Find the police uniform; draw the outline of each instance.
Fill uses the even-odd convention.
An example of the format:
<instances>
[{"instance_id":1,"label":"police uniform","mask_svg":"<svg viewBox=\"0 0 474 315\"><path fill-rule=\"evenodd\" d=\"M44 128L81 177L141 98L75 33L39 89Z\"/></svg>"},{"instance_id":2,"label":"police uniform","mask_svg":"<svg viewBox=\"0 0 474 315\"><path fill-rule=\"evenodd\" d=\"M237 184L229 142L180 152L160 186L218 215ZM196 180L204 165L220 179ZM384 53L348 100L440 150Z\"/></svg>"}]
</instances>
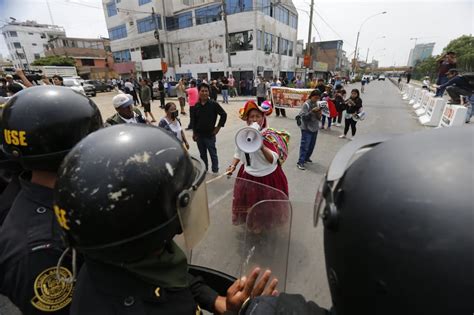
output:
<instances>
[{"instance_id":1,"label":"police uniform","mask_svg":"<svg viewBox=\"0 0 474 315\"><path fill-rule=\"evenodd\" d=\"M52 211L53 195L53 189L34 184L29 181L29 173L25 172L20 177L21 190L14 202L0 230L0 293L8 296L13 303L17 305L24 314L42 314L47 313L68 314L73 290L72 284L59 282L56 278L56 266L59 258L64 249L60 236L60 229ZM62 276L71 276L70 263L66 262L60 271Z\"/></svg>"},{"instance_id":2,"label":"police uniform","mask_svg":"<svg viewBox=\"0 0 474 315\"><path fill-rule=\"evenodd\" d=\"M121 268L90 261L86 261L78 276L70 315L83 314L175 314L201 314L200 308L214 312L214 304L218 294L204 283L200 277L194 277L188 273L188 280L189 286L185 288L165 288L146 282L129 272L125 271Z\"/></svg>"},{"instance_id":3,"label":"police uniform","mask_svg":"<svg viewBox=\"0 0 474 315\"><path fill-rule=\"evenodd\" d=\"M2 192L0 196L0 225L1 227L13 203L21 188L19 180L18 175L12 177L10 181Z\"/></svg>"}]
</instances>

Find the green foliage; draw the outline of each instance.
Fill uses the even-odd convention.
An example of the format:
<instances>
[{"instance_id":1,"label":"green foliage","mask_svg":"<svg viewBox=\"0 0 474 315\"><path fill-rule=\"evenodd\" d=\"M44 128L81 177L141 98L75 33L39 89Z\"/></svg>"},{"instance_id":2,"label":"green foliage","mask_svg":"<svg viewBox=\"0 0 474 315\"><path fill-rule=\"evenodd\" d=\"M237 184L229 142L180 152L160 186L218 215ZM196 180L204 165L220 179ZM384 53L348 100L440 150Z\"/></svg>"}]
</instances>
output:
<instances>
[{"instance_id":1,"label":"green foliage","mask_svg":"<svg viewBox=\"0 0 474 315\"><path fill-rule=\"evenodd\" d=\"M462 72L474 72L474 37L470 35L464 35L460 37L451 41L443 50L442 55L448 51L452 51L456 53L457 57L457 68ZM426 59L422 62L416 64L414 68L413 74L413 78L420 80L425 76L429 76L432 83L436 80L438 72L438 64L436 60L441 56L437 55L439 56L430 57Z\"/></svg>"},{"instance_id":2,"label":"green foliage","mask_svg":"<svg viewBox=\"0 0 474 315\"><path fill-rule=\"evenodd\" d=\"M34 61L32 64L34 66L75 66L75 62L73 58L64 56L49 56L47 57L43 57Z\"/></svg>"}]
</instances>

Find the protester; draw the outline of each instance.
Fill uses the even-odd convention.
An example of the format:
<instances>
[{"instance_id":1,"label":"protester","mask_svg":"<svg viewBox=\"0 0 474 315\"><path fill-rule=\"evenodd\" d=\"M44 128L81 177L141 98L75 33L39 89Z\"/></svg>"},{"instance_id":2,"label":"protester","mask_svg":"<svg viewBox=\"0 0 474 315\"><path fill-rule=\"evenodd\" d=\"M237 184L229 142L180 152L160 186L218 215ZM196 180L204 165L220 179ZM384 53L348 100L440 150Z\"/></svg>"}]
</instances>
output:
<instances>
[{"instance_id":1,"label":"protester","mask_svg":"<svg viewBox=\"0 0 474 315\"><path fill-rule=\"evenodd\" d=\"M305 170L305 163L312 163L311 156L315 147L321 116L321 110L318 106L317 102L320 100L321 94L319 90L315 89L310 93L309 98L303 105L299 114L301 121L300 125L301 133L301 138L299 156L297 164L298 169Z\"/></svg>"},{"instance_id":2,"label":"protester","mask_svg":"<svg viewBox=\"0 0 474 315\"><path fill-rule=\"evenodd\" d=\"M224 76L221 80L221 91L223 99L223 103L227 104L230 102L228 101L229 95L229 83L228 79Z\"/></svg>"},{"instance_id":3,"label":"protester","mask_svg":"<svg viewBox=\"0 0 474 315\"><path fill-rule=\"evenodd\" d=\"M201 159L203 160L206 166L206 170L208 170L208 163L207 152L209 152L212 164L212 173L217 174L219 170L218 159L216 145L216 136L220 130L225 124L227 117L227 115L223 108L216 102L209 99L209 85L202 83L199 87L199 99L194 109L191 113L193 122L193 140L196 141L200 154ZM216 127L217 116L221 117Z\"/></svg>"},{"instance_id":4,"label":"protester","mask_svg":"<svg viewBox=\"0 0 474 315\"><path fill-rule=\"evenodd\" d=\"M217 82L216 80L212 80L211 82L210 89L210 99L216 102L217 102L217 98L219 91L218 87L217 86Z\"/></svg>"},{"instance_id":5,"label":"protester","mask_svg":"<svg viewBox=\"0 0 474 315\"><path fill-rule=\"evenodd\" d=\"M398 86L400 89L400 85L402 80L402 75L400 74L398 78Z\"/></svg>"},{"instance_id":6,"label":"protester","mask_svg":"<svg viewBox=\"0 0 474 315\"><path fill-rule=\"evenodd\" d=\"M449 79L448 76L448 71L451 69L456 68L457 64L456 54L452 51L448 51L437 59L438 67L438 75L436 83L436 85L441 86L445 84ZM437 89L435 96L439 97L443 96L445 90L446 89L442 88L441 89Z\"/></svg>"},{"instance_id":7,"label":"protester","mask_svg":"<svg viewBox=\"0 0 474 315\"><path fill-rule=\"evenodd\" d=\"M7 96L12 96L24 89L23 88L21 85L13 80L13 76L9 74L5 76L6 82L6 88Z\"/></svg>"},{"instance_id":8,"label":"protester","mask_svg":"<svg viewBox=\"0 0 474 315\"><path fill-rule=\"evenodd\" d=\"M138 103L139 104L138 98L136 93L134 84L128 79L125 80L124 87L125 93L126 93L132 96L135 107Z\"/></svg>"},{"instance_id":9,"label":"protester","mask_svg":"<svg viewBox=\"0 0 474 315\"><path fill-rule=\"evenodd\" d=\"M266 100L262 105L258 105L253 101L247 101L244 106L239 111L240 118L246 122L247 126L256 125L263 138L263 144L260 150L253 153L245 153L240 148L236 147L233 161L226 171L230 176L236 169L241 160L242 164L237 175L237 179L245 179L242 181L237 180L234 189L234 195L232 211L232 222L235 226L246 222L247 212L250 207L265 199L274 199L258 189L259 186L254 186L254 189L248 189L247 181L256 182L276 189L282 192L288 197L288 182L281 166L280 153L280 149L288 151L288 142L289 136L280 137L278 143L283 143L283 148L266 136L268 125L266 117L270 115L272 111L272 105ZM256 222L251 228L253 232L259 232L264 228L272 224L284 223L288 220L289 213L285 207L275 207L274 211L279 211L278 215L271 216L279 218L280 222Z\"/></svg>"},{"instance_id":10,"label":"protester","mask_svg":"<svg viewBox=\"0 0 474 315\"><path fill-rule=\"evenodd\" d=\"M316 78L317 77L313 77L310 83L309 84L309 88L314 89L316 89L317 85L318 87L318 82Z\"/></svg>"},{"instance_id":11,"label":"protester","mask_svg":"<svg viewBox=\"0 0 474 315\"><path fill-rule=\"evenodd\" d=\"M316 89L318 89L320 91L320 95L321 95L325 92L326 88L324 84L324 80L320 78L317 80L317 84Z\"/></svg>"},{"instance_id":12,"label":"protester","mask_svg":"<svg viewBox=\"0 0 474 315\"><path fill-rule=\"evenodd\" d=\"M196 86L196 83L193 79L190 83L190 86L186 91L188 98L188 102L190 114L190 120L188 126L185 130L191 130L193 127L194 123L193 119L194 119L193 113L195 105L198 102L199 96L198 90Z\"/></svg>"},{"instance_id":13,"label":"protester","mask_svg":"<svg viewBox=\"0 0 474 315\"><path fill-rule=\"evenodd\" d=\"M149 123L143 116L138 108L133 106L133 97L129 94L125 94L121 93L113 97L112 102L115 109L116 113L107 119L104 125L106 127L118 124L129 123Z\"/></svg>"},{"instance_id":14,"label":"protester","mask_svg":"<svg viewBox=\"0 0 474 315\"><path fill-rule=\"evenodd\" d=\"M472 95L474 88L465 77L460 75L457 69L451 69L447 72L447 76L449 81L444 84L436 87L439 90L446 90L451 99L449 102L455 104L461 104L461 96L466 96L468 99Z\"/></svg>"},{"instance_id":15,"label":"protester","mask_svg":"<svg viewBox=\"0 0 474 315\"><path fill-rule=\"evenodd\" d=\"M236 86L236 82L232 74L229 74L228 83L228 85L230 97L237 97L238 95Z\"/></svg>"},{"instance_id":16,"label":"protester","mask_svg":"<svg viewBox=\"0 0 474 315\"><path fill-rule=\"evenodd\" d=\"M276 118L277 117L279 117L281 113L281 115L286 118L286 110L282 108L275 107ZM281 85L281 81L277 80L277 79L275 76L271 84L269 85L272 87L280 87ZM272 107L273 105L273 99L272 101Z\"/></svg>"},{"instance_id":17,"label":"protester","mask_svg":"<svg viewBox=\"0 0 474 315\"><path fill-rule=\"evenodd\" d=\"M268 93L267 88L266 81L262 78L260 78L259 81L258 85L257 83L256 93L258 106L259 106L263 103L262 102L266 100L267 94Z\"/></svg>"},{"instance_id":18,"label":"protester","mask_svg":"<svg viewBox=\"0 0 474 315\"><path fill-rule=\"evenodd\" d=\"M409 67L409 68L406 72L406 83L408 84L410 82L412 74L413 68L414 67Z\"/></svg>"},{"instance_id":19,"label":"protester","mask_svg":"<svg viewBox=\"0 0 474 315\"><path fill-rule=\"evenodd\" d=\"M334 101L338 115L337 113L337 121L336 123L336 118L335 116L333 120L334 126L341 126L342 119L343 115L343 112L345 108L345 103L346 91L343 89L339 89L341 90L336 90Z\"/></svg>"},{"instance_id":20,"label":"protester","mask_svg":"<svg viewBox=\"0 0 474 315\"><path fill-rule=\"evenodd\" d=\"M185 109L186 91L185 85L183 81L183 79L179 79L178 83L176 87L177 95L182 115L186 115Z\"/></svg>"},{"instance_id":21,"label":"protester","mask_svg":"<svg viewBox=\"0 0 474 315\"><path fill-rule=\"evenodd\" d=\"M0 78L0 97L7 97L7 82L5 78L1 77Z\"/></svg>"},{"instance_id":22,"label":"protester","mask_svg":"<svg viewBox=\"0 0 474 315\"><path fill-rule=\"evenodd\" d=\"M151 118L151 123L156 122L155 118L151 110L151 97L152 93L150 87L149 87L144 79L143 78L140 82L141 85L140 96L141 101L144 108L145 117L148 119L149 115Z\"/></svg>"},{"instance_id":23,"label":"protester","mask_svg":"<svg viewBox=\"0 0 474 315\"><path fill-rule=\"evenodd\" d=\"M160 79L162 80L158 80L158 88L160 103L160 108L162 108L163 109L165 105L165 99L166 91L164 83L165 83L164 79Z\"/></svg>"},{"instance_id":24,"label":"protester","mask_svg":"<svg viewBox=\"0 0 474 315\"><path fill-rule=\"evenodd\" d=\"M365 76L364 75L361 79L361 93L364 93L366 82L367 84L367 80Z\"/></svg>"},{"instance_id":25,"label":"protester","mask_svg":"<svg viewBox=\"0 0 474 315\"><path fill-rule=\"evenodd\" d=\"M178 140L189 150L189 144L184 133L180 119L178 117L178 111L175 104L172 102L168 102L170 103L165 104L165 108L164 108L166 116L160 119L158 126L170 132L175 135Z\"/></svg>"},{"instance_id":26,"label":"protester","mask_svg":"<svg viewBox=\"0 0 474 315\"><path fill-rule=\"evenodd\" d=\"M352 89L350 98L345 102L345 111L346 109L345 118L345 126L343 135L340 135L339 138L345 138L350 128L352 133L352 137L354 137L356 133L356 126L357 122L354 118L354 115L360 112L362 108L362 102L359 91L356 89Z\"/></svg>"},{"instance_id":27,"label":"protester","mask_svg":"<svg viewBox=\"0 0 474 315\"><path fill-rule=\"evenodd\" d=\"M64 86L63 82L63 78L62 77L58 75L54 75L52 78L53 84L57 86Z\"/></svg>"},{"instance_id":28,"label":"protester","mask_svg":"<svg viewBox=\"0 0 474 315\"><path fill-rule=\"evenodd\" d=\"M425 76L423 79L422 84L422 89L426 89L424 90L430 91L430 85L429 76Z\"/></svg>"}]
</instances>

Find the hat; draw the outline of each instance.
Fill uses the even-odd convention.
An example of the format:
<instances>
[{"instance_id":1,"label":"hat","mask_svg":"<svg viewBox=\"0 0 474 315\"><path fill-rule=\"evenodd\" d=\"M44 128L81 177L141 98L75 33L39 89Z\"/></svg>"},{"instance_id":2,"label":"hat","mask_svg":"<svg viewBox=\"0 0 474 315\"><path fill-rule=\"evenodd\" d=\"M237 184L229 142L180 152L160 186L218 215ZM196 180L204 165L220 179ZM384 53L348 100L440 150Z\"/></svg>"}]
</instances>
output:
<instances>
[{"instance_id":1,"label":"hat","mask_svg":"<svg viewBox=\"0 0 474 315\"><path fill-rule=\"evenodd\" d=\"M447 73L459 73L458 69L454 68L453 68L449 70L448 69Z\"/></svg>"},{"instance_id":2,"label":"hat","mask_svg":"<svg viewBox=\"0 0 474 315\"><path fill-rule=\"evenodd\" d=\"M7 79L13 79L13 76L10 74L8 74L4 77Z\"/></svg>"},{"instance_id":3,"label":"hat","mask_svg":"<svg viewBox=\"0 0 474 315\"><path fill-rule=\"evenodd\" d=\"M245 104L239 111L239 115L242 120L247 120L248 114L252 109L256 109L263 113L263 114L268 116L272 113L273 109L272 104L268 101L264 101L260 106L252 100L248 100Z\"/></svg>"},{"instance_id":4,"label":"hat","mask_svg":"<svg viewBox=\"0 0 474 315\"><path fill-rule=\"evenodd\" d=\"M114 106L115 109L122 107L129 106L133 104L133 98L131 95L127 94L119 94L114 97L113 98L112 102Z\"/></svg>"}]
</instances>

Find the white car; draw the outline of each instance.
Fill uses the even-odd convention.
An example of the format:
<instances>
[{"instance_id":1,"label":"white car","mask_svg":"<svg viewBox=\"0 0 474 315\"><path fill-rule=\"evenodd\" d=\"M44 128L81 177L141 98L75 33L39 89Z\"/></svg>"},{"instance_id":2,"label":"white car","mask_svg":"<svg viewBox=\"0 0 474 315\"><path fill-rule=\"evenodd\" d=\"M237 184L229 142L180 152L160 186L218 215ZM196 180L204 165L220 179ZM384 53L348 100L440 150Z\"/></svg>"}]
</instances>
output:
<instances>
[{"instance_id":1,"label":"white car","mask_svg":"<svg viewBox=\"0 0 474 315\"><path fill-rule=\"evenodd\" d=\"M77 79L73 78L63 78L63 82L64 86L69 87L74 90L84 95L86 95L85 91L83 87Z\"/></svg>"},{"instance_id":2,"label":"white car","mask_svg":"<svg viewBox=\"0 0 474 315\"><path fill-rule=\"evenodd\" d=\"M381 80L385 81L385 76L386 75L383 74L379 75L378 80L380 81Z\"/></svg>"}]
</instances>

